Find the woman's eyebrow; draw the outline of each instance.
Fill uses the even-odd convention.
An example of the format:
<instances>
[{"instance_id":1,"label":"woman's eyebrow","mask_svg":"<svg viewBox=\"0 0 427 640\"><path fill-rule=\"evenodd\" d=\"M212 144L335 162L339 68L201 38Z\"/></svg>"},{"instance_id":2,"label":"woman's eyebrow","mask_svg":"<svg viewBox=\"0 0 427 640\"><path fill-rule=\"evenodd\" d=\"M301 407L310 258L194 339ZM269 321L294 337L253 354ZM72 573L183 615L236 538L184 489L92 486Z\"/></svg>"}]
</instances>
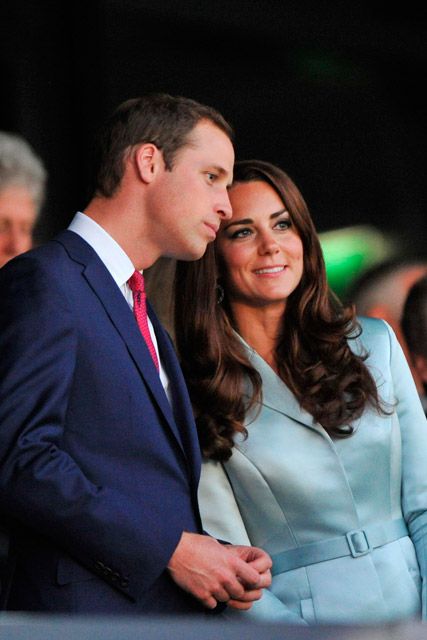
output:
<instances>
[{"instance_id":1,"label":"woman's eyebrow","mask_svg":"<svg viewBox=\"0 0 427 640\"><path fill-rule=\"evenodd\" d=\"M236 220L235 220L229 223L225 226L222 228L225 230L234 225L238 225L251 224L253 223L253 220L249 218L244 219Z\"/></svg>"},{"instance_id":2,"label":"woman's eyebrow","mask_svg":"<svg viewBox=\"0 0 427 640\"><path fill-rule=\"evenodd\" d=\"M249 218L243 218L245 219L235 220L229 223L225 226L222 228L225 230L234 225L238 225L253 224L253 219ZM269 219L274 219L276 218L284 213L288 213L287 209L285 208L271 214Z\"/></svg>"}]
</instances>

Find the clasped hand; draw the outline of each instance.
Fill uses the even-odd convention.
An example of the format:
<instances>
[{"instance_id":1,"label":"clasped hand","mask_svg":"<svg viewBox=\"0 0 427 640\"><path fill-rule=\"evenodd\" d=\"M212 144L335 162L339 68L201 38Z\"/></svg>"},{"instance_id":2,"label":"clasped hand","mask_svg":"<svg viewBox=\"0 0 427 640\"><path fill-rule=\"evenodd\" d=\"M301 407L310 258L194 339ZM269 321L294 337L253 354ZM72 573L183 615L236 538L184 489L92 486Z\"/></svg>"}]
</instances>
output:
<instances>
[{"instance_id":1,"label":"clasped hand","mask_svg":"<svg viewBox=\"0 0 427 640\"><path fill-rule=\"evenodd\" d=\"M272 563L267 553L256 547L220 544L216 539L205 535L184 532L168 564L168 568L174 581L181 587L199 600L208 608L215 608L218 602L226 602L228 606L242 610L249 609L254 601L261 597L263 588L268 587L271 583L271 575L270 570Z\"/></svg>"}]
</instances>

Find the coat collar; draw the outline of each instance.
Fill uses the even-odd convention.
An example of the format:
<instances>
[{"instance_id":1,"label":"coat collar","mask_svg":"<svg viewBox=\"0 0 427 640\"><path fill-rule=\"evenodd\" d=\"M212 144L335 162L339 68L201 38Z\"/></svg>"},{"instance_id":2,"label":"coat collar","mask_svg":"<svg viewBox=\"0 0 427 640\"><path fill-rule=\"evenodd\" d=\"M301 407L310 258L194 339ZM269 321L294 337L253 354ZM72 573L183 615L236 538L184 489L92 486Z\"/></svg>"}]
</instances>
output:
<instances>
[{"instance_id":1,"label":"coat collar","mask_svg":"<svg viewBox=\"0 0 427 640\"><path fill-rule=\"evenodd\" d=\"M316 422L311 414L302 409L294 395L287 386L262 357L239 336L238 336L244 346L248 359L261 376L262 382L262 404L279 412L306 426L325 434L323 427Z\"/></svg>"}]
</instances>

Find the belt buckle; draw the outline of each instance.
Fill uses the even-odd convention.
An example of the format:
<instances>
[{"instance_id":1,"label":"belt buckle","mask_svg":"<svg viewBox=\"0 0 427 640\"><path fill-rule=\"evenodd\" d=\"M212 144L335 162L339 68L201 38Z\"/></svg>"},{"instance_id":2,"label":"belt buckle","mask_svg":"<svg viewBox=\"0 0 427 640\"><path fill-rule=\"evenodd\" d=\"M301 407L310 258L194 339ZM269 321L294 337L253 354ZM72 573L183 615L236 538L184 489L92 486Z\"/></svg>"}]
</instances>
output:
<instances>
[{"instance_id":1,"label":"belt buckle","mask_svg":"<svg viewBox=\"0 0 427 640\"><path fill-rule=\"evenodd\" d=\"M354 558L366 555L372 551L366 532L362 529L358 530L354 530L350 531L345 534L350 551L351 554Z\"/></svg>"}]
</instances>

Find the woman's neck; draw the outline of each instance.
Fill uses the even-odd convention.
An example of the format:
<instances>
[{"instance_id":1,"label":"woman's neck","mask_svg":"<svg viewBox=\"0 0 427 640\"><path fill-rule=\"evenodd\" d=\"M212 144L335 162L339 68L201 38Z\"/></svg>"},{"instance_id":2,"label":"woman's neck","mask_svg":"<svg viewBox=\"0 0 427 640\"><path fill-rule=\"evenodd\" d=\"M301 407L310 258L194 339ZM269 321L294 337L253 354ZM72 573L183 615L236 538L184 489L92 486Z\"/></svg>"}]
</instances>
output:
<instances>
[{"instance_id":1,"label":"woman's neck","mask_svg":"<svg viewBox=\"0 0 427 640\"><path fill-rule=\"evenodd\" d=\"M249 307L236 303L231 303L231 309L235 326L238 332L247 343L251 347L277 372L277 367L275 353L279 338L284 309L283 305L267 307Z\"/></svg>"}]
</instances>

